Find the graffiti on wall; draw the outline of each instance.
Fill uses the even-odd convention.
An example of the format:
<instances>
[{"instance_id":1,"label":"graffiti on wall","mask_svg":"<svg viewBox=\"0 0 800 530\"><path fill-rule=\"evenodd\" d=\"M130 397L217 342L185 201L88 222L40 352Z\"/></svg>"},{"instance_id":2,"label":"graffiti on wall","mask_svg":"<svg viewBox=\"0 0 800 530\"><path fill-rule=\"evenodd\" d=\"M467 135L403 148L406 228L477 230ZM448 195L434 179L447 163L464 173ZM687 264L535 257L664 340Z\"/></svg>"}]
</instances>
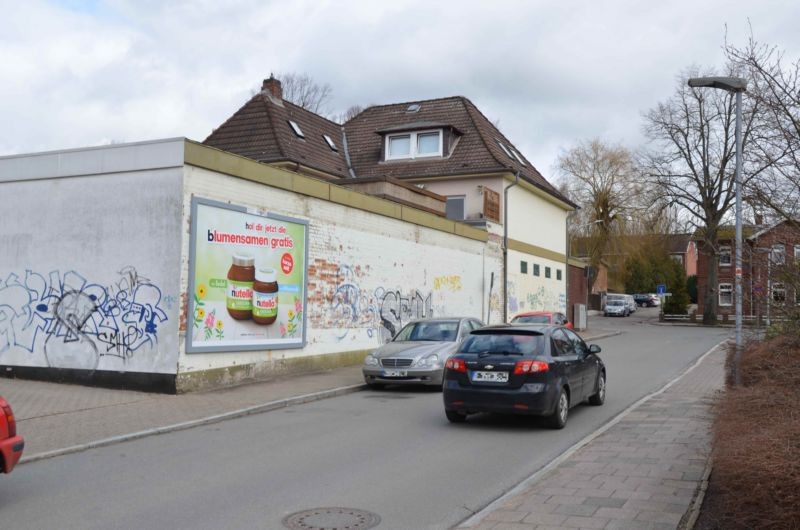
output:
<instances>
[{"instance_id":1,"label":"graffiti on wall","mask_svg":"<svg viewBox=\"0 0 800 530\"><path fill-rule=\"evenodd\" d=\"M52 271L46 275L26 269L23 277L11 272L5 279L0 279L0 363L4 352L22 350L32 354L42 351L48 367L96 370L102 357L111 357L125 362L139 351L156 348L158 327L169 319L164 309L161 290L147 278L140 275L134 267L128 266L118 271L119 278L109 286L92 283L76 271Z\"/></svg>"},{"instance_id":2,"label":"graffiti on wall","mask_svg":"<svg viewBox=\"0 0 800 530\"><path fill-rule=\"evenodd\" d=\"M386 286L366 287L365 271L360 268L347 265L338 265L334 268L322 263L318 260L309 271L316 276L314 285L319 287L320 278L329 279L323 304L326 308L311 315L311 320L315 327L338 329L337 341L345 340L355 329L365 329L369 338L377 337L380 342L387 342L409 321L421 318L429 318L434 315L433 292L416 289L401 289ZM460 286L460 277L456 276L458 282Z\"/></svg>"}]
</instances>

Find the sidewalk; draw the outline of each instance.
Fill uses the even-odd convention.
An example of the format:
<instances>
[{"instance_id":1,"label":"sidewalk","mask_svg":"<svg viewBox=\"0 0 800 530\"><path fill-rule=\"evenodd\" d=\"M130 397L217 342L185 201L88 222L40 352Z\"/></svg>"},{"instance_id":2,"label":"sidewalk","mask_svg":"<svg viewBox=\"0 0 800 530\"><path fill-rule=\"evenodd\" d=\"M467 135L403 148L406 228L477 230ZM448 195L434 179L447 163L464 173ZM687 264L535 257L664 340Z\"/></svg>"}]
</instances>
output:
<instances>
[{"instance_id":1,"label":"sidewalk","mask_svg":"<svg viewBox=\"0 0 800 530\"><path fill-rule=\"evenodd\" d=\"M604 431L544 470L538 473L459 527L486 530L519 530L565 528L646 529L674 529L688 518L698 488L702 482L711 447L710 427L713 418L710 407L716 393L724 388L724 349L720 347L708 355L692 369L664 391L645 400L622 415Z\"/></svg>"}]
</instances>

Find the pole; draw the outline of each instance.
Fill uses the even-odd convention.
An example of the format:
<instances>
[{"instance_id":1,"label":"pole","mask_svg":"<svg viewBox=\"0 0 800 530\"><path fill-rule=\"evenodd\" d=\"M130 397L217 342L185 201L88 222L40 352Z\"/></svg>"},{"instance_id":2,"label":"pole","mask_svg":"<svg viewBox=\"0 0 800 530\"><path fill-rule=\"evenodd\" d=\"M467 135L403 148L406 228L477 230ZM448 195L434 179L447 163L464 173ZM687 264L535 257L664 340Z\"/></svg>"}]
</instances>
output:
<instances>
[{"instance_id":1,"label":"pole","mask_svg":"<svg viewBox=\"0 0 800 530\"><path fill-rule=\"evenodd\" d=\"M515 182L505 187L504 191L503 212L504 216L503 257L503 313L502 311L503 318L502 323L508 323L508 297L507 293L508 289L508 208L508 190L519 184L519 172L517 171L515 175Z\"/></svg>"},{"instance_id":2,"label":"pole","mask_svg":"<svg viewBox=\"0 0 800 530\"><path fill-rule=\"evenodd\" d=\"M736 319L734 367L735 367L734 379L736 387L741 385L740 366L742 350L742 234L742 211L741 188L742 154L742 133L741 129L742 115L742 91L736 91L736 130L735 134L736 148L735 183L735 214L736 220L735 279L736 301L735 300Z\"/></svg>"},{"instance_id":3,"label":"pole","mask_svg":"<svg viewBox=\"0 0 800 530\"><path fill-rule=\"evenodd\" d=\"M771 325L770 316L770 312L772 296L771 269L771 258L772 256L770 252L767 256L767 276L768 274L767 283L767 291L766 296L767 300L766 317L766 325L768 329Z\"/></svg>"}]
</instances>

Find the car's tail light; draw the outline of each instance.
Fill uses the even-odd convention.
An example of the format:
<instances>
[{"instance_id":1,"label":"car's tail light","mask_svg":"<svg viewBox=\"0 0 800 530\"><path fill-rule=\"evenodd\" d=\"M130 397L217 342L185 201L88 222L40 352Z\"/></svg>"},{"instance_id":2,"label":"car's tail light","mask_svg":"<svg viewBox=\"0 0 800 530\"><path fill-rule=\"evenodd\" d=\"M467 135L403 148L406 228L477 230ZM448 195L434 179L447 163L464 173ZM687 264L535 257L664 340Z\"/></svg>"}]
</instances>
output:
<instances>
[{"instance_id":1,"label":"car's tail light","mask_svg":"<svg viewBox=\"0 0 800 530\"><path fill-rule=\"evenodd\" d=\"M525 374L543 372L547 371L549 367L548 363L543 361L517 361L514 370L514 374Z\"/></svg>"},{"instance_id":2,"label":"car's tail light","mask_svg":"<svg viewBox=\"0 0 800 530\"><path fill-rule=\"evenodd\" d=\"M446 368L453 371L458 372L467 373L466 362L462 359L448 359L446 363Z\"/></svg>"},{"instance_id":3,"label":"car's tail light","mask_svg":"<svg viewBox=\"0 0 800 530\"><path fill-rule=\"evenodd\" d=\"M6 417L8 426L8 436L12 437L16 436L16 424L14 415L11 408L8 404L3 404L1 407Z\"/></svg>"}]
</instances>

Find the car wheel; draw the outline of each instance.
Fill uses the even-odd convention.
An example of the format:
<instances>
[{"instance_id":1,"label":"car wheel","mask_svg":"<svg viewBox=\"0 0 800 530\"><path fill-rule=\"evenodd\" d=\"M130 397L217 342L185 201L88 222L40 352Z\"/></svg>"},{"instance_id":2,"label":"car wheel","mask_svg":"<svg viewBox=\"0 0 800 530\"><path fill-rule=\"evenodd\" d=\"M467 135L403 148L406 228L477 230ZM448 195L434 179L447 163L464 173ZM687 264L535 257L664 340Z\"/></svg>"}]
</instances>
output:
<instances>
[{"instance_id":1,"label":"car wheel","mask_svg":"<svg viewBox=\"0 0 800 530\"><path fill-rule=\"evenodd\" d=\"M446 410L445 411L448 421L452 423L461 423L465 422L467 417L465 413L463 413L453 410Z\"/></svg>"},{"instance_id":2,"label":"car wheel","mask_svg":"<svg viewBox=\"0 0 800 530\"><path fill-rule=\"evenodd\" d=\"M550 426L555 429L562 429L565 427L567 420L569 408L569 398L566 390L562 388L559 395L554 413L549 418Z\"/></svg>"},{"instance_id":3,"label":"car wheel","mask_svg":"<svg viewBox=\"0 0 800 530\"><path fill-rule=\"evenodd\" d=\"M606 378L605 373L601 371L598 376L597 383L597 392L589 398L589 404L595 406L599 406L603 405L605 400L606 394Z\"/></svg>"}]
</instances>

